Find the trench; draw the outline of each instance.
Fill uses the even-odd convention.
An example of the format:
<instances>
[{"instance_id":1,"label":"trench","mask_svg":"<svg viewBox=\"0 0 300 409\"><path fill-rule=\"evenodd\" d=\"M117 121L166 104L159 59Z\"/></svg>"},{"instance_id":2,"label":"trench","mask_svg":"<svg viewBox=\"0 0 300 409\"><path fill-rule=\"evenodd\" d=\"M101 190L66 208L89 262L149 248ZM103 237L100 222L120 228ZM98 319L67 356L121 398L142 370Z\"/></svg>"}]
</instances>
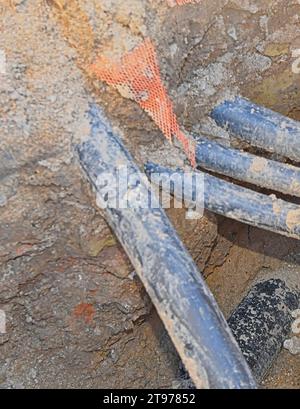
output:
<instances>
[{"instance_id":1,"label":"trench","mask_svg":"<svg viewBox=\"0 0 300 409\"><path fill-rule=\"evenodd\" d=\"M89 99L102 106L113 125L121 131L122 139L141 168L149 158L166 166L185 166L187 162L181 150L168 144L151 119L136 104L102 82L91 73L90 64L102 53L117 58L140 43L146 37L151 37L156 48L163 81L168 91L181 127L189 134L201 134L220 142L230 138L208 118L210 110L225 97L237 93L255 102L300 121L299 95L300 89L300 74L294 74L291 68L294 61L292 50L300 46L300 40L294 16L300 13L300 6L291 0L288 8L285 1L261 1L259 6L237 0L232 2L203 0L203 4L170 9L162 2L157 6L153 1L129 0L125 8L119 1L73 0L68 2L52 0L35 2L29 0L6 11L3 23L7 29L0 43L12 64L11 79L27 90L31 104L35 105L47 98L50 91L58 99L63 96L62 106L52 109L48 100L44 114L37 108L29 112L33 126L33 140L19 139L22 152L15 148L9 125L5 128L5 143L18 163L12 165L4 154L2 173L10 185L3 190L9 201L0 217L4 240L1 263L2 275L8 278L9 286L0 286L0 306L10 311L15 320L11 334L0 340L1 356L0 383L6 387L63 385L67 387L182 387L187 381L179 358L157 314L122 249L98 212L93 197L72 153L87 125L82 119ZM299 283L300 241L252 227L206 211L202 219L186 220L186 210L170 207L167 214L206 280L227 319L257 280L272 277ZM283 349L262 383L265 388L300 388L300 359ZM1 97L1 113L8 107L22 119L26 112L22 100ZM267 158L282 159L232 139L231 145ZM29 358L25 358L16 352L22 339ZM9 32L8 27L16 27L17 41ZM47 311L47 305L56 305L54 314ZM16 41L21 42L25 52L18 51ZM55 153L56 162L48 158L49 152ZM36 48L35 57L28 52ZM274 193L259 188L261 193ZM73 96L67 96L70 89L74 91ZM66 117L70 130L65 128Z\"/></svg>"}]
</instances>

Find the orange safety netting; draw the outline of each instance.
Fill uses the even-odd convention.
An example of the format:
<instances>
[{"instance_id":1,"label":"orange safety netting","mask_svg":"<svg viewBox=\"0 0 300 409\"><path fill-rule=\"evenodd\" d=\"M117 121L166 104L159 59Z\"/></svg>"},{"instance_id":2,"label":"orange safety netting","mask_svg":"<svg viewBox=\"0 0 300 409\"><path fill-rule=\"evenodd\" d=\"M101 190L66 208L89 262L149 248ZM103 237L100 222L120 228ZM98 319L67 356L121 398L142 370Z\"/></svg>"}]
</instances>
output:
<instances>
[{"instance_id":1,"label":"orange safety netting","mask_svg":"<svg viewBox=\"0 0 300 409\"><path fill-rule=\"evenodd\" d=\"M169 6L173 7L177 5L193 4L200 3L201 0L167 0L167 2L169 5Z\"/></svg>"},{"instance_id":2,"label":"orange safety netting","mask_svg":"<svg viewBox=\"0 0 300 409\"><path fill-rule=\"evenodd\" d=\"M161 79L159 68L154 47L150 39L146 39L143 43L122 57L121 61L117 62L111 60L104 56L99 57L91 67L92 72L101 80L118 89L121 94L136 101L151 117L169 141L171 142L173 137L177 138L182 144L185 152L193 166L195 166L195 147L193 142L180 130L172 105Z\"/></svg>"}]
</instances>

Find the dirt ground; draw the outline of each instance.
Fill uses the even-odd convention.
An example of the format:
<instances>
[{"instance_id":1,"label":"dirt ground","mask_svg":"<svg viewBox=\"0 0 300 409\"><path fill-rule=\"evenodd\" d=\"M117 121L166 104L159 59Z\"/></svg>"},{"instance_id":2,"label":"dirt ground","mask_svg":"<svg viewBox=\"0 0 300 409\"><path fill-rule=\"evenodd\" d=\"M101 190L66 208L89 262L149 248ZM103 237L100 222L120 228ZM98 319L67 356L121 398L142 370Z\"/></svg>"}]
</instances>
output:
<instances>
[{"instance_id":1,"label":"dirt ground","mask_svg":"<svg viewBox=\"0 0 300 409\"><path fill-rule=\"evenodd\" d=\"M99 102L140 166L149 159L168 166L187 166L185 155L175 146L170 146L150 118L137 105L97 79L90 71L90 65L99 54L117 58L150 36L156 47L163 80L169 92L181 127L189 134L201 134L226 142L230 137L207 118L211 108L225 96L240 94L295 119L300 119L300 74L293 73L293 50L300 49L300 3L294 0L203 0L201 4L170 8L165 0L2 0L0 4L0 52L5 55L5 72L0 70L0 113L2 142L0 148L0 307L7 315L7 333L0 336L0 387L5 388L98 388L115 387L119 388L178 387L181 370L180 360L151 303L124 253L99 213L93 196L79 167L74 148L90 127L85 115L91 101ZM296 277L300 261L300 242L208 214L200 220L186 220L184 210L170 209L168 214L207 281L226 317L233 310L256 279L292 267ZM284 350L262 385L268 388L300 388L300 358ZM242 145L232 140L233 147Z\"/></svg>"}]
</instances>

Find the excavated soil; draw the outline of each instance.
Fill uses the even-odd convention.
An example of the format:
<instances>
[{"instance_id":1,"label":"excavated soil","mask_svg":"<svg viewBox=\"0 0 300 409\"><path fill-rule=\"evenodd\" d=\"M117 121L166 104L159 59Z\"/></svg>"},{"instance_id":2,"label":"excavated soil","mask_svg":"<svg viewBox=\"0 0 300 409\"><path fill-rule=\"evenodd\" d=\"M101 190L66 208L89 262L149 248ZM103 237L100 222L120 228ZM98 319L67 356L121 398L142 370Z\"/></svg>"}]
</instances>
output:
<instances>
[{"instance_id":1,"label":"excavated soil","mask_svg":"<svg viewBox=\"0 0 300 409\"><path fill-rule=\"evenodd\" d=\"M86 112L91 101L99 102L140 166L149 159L168 166L188 166L183 153L175 146L170 146L148 116L137 105L98 80L91 71L90 64L100 55L118 58L149 36L156 46L162 77L173 103L181 127L189 134L201 133L227 143L229 136L208 119L208 114L215 103L227 96L240 94L295 119L300 119L299 97L300 75L293 72L293 50L300 49L300 2L293 0L203 0L200 4L169 8L165 0L2 0L0 7L0 60L6 64L0 71L0 116L1 124L0 175L0 308L6 312L8 333L0 335L0 387L5 388L76 388L118 388L179 387L182 370L179 358L150 301L124 253L97 209L93 195L79 167L74 147L88 131ZM300 245L298 241L267 232L207 213L201 220L186 220L184 210L170 209L168 214L215 295L224 313L227 317L257 278L274 275L277 270L286 278L293 276L299 286ZM262 385L268 388L300 388L300 359L284 350ZM240 143L232 140L232 146L243 147Z\"/></svg>"}]
</instances>

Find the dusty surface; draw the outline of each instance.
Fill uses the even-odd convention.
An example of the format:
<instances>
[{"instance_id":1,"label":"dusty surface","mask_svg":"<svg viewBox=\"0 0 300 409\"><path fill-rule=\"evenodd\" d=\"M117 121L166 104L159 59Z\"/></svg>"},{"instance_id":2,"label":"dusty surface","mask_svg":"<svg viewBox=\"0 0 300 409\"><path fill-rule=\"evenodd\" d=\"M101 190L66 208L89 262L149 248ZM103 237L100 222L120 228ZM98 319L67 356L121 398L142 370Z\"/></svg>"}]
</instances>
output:
<instances>
[{"instance_id":1,"label":"dusty surface","mask_svg":"<svg viewBox=\"0 0 300 409\"><path fill-rule=\"evenodd\" d=\"M181 126L188 132L201 132L213 138L229 137L206 118L215 101L237 92L299 120L299 99L300 75L292 72L292 50L300 48L299 2L291 0L203 0L201 5L168 8L164 0L21 0L3 0L0 5L0 51L6 55L5 73L0 69L0 109L1 131L0 166L0 306L7 314L7 334L0 336L0 384L2 388L31 387L176 387L181 365L176 353L139 281L132 274L131 266L98 212L88 186L80 171L73 148L88 129L85 116L89 101L95 100L102 105L115 126L121 129L123 139L140 165L148 159L170 166L184 165L184 155L175 147L170 147L146 114L135 104L100 82L90 73L90 65L100 53L117 58L149 36L156 45L163 78L172 99ZM300 245L297 241L209 215L199 221L185 221L184 211L170 210L170 216L227 316L262 270L269 274L287 261L299 266ZM284 351L265 383L265 387L300 387L300 360Z\"/></svg>"}]
</instances>

